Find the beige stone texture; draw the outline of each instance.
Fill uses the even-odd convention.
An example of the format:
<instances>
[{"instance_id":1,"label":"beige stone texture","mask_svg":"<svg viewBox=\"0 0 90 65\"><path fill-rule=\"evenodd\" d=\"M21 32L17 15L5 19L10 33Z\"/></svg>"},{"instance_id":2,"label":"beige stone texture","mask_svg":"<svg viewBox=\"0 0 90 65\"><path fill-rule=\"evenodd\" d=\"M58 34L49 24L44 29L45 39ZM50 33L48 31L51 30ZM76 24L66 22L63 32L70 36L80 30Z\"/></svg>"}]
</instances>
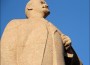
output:
<instances>
[{"instance_id":1,"label":"beige stone texture","mask_svg":"<svg viewBox=\"0 0 90 65\"><path fill-rule=\"evenodd\" d=\"M44 0L31 0L31 2L29 2L26 6L25 10L27 18L28 19L16 19L9 22L5 29L1 39L1 65L65 65L64 57L65 53L64 51L64 47L63 43L66 43L66 45L71 43L71 40L67 37L68 42L67 42L63 39L62 39L61 35L64 33L62 33L51 23L44 19L47 15L49 15L50 12L49 11L48 6ZM73 57L73 54L69 55L66 57Z\"/></svg>"},{"instance_id":2,"label":"beige stone texture","mask_svg":"<svg viewBox=\"0 0 90 65\"><path fill-rule=\"evenodd\" d=\"M59 59L63 58L63 51L62 51L63 49L62 42L60 38L59 32L56 32L55 34L55 32L57 29L50 23L43 19L44 20L38 20L36 19L32 20L24 19L22 20L14 20L9 23L6 28L2 37L1 46L2 65L7 65L5 64L9 65L8 64L14 65L18 64L16 65L41 65L42 62L43 65L50 64L48 65L56 64L59 61L59 63L60 63ZM59 56L61 55L61 57Z\"/></svg>"}]
</instances>

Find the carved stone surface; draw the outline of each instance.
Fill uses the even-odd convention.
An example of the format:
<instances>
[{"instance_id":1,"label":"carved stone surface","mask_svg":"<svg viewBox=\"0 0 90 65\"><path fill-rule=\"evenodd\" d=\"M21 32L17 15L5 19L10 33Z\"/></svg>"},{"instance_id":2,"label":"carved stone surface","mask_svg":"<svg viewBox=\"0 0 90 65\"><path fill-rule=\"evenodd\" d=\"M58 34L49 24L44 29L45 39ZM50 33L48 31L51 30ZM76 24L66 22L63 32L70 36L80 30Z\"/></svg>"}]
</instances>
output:
<instances>
[{"instance_id":1,"label":"carved stone surface","mask_svg":"<svg viewBox=\"0 0 90 65\"><path fill-rule=\"evenodd\" d=\"M51 23L44 19L48 14L49 16L50 10L49 12L48 6L44 0L30 0L32 1L27 3L29 4L26 5L25 13L26 12L27 19L16 19L9 22L4 31L3 35L1 39L1 65L65 65L65 64L67 65L69 64L66 64L65 59L66 61L70 61L72 60L67 60L63 57L65 57L65 54L69 53L65 51L62 38L61 37L62 33ZM73 53L69 56L67 55L68 58L73 58L73 54L75 53ZM77 64L77 65L81 65L79 64L81 63Z\"/></svg>"}]
</instances>

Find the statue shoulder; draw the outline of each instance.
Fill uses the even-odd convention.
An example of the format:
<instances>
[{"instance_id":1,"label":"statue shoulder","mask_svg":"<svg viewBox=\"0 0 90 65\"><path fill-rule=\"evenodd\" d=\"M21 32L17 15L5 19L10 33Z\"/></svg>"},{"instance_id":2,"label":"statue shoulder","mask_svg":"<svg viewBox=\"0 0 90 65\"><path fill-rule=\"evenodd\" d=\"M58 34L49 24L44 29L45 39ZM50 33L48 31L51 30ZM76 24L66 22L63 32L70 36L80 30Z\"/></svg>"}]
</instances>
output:
<instances>
[{"instance_id":1,"label":"statue shoulder","mask_svg":"<svg viewBox=\"0 0 90 65\"><path fill-rule=\"evenodd\" d=\"M49 23L50 29L54 32L52 33L58 32L60 35L63 34L57 27L50 22Z\"/></svg>"},{"instance_id":2,"label":"statue shoulder","mask_svg":"<svg viewBox=\"0 0 90 65\"><path fill-rule=\"evenodd\" d=\"M16 28L22 24L22 22L23 24L26 19L14 19L10 21L6 26L5 30L15 29Z\"/></svg>"}]
</instances>

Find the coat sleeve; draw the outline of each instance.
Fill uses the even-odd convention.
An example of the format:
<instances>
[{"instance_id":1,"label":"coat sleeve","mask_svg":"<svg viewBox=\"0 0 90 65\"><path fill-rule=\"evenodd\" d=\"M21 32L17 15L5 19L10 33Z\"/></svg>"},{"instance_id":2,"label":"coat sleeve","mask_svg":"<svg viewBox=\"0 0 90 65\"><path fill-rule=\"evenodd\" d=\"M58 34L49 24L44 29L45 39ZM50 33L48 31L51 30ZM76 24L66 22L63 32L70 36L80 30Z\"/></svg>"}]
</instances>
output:
<instances>
[{"instance_id":1,"label":"coat sleeve","mask_svg":"<svg viewBox=\"0 0 90 65\"><path fill-rule=\"evenodd\" d=\"M65 57L65 61L66 65L83 65L79 58L78 57L76 53L72 47L71 48L71 49L73 53L73 57L71 58L65 56L64 59Z\"/></svg>"},{"instance_id":2,"label":"coat sleeve","mask_svg":"<svg viewBox=\"0 0 90 65\"><path fill-rule=\"evenodd\" d=\"M10 22L5 29L1 39L1 65L16 65L16 64L15 58L16 59L15 55L16 57L15 53L16 49L15 48L16 34L15 35L16 31L15 29L11 29L12 25L11 27L12 23Z\"/></svg>"}]
</instances>

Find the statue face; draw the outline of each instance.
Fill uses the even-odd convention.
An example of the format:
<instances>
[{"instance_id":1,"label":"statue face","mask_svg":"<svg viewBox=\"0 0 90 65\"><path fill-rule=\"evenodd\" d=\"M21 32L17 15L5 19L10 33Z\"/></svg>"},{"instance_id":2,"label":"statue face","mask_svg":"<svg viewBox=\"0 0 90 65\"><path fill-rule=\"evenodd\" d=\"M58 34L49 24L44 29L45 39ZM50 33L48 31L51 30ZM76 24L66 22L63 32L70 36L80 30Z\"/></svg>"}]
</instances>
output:
<instances>
[{"instance_id":1,"label":"statue face","mask_svg":"<svg viewBox=\"0 0 90 65\"><path fill-rule=\"evenodd\" d=\"M49 12L48 6L44 0L40 0L36 2L35 7L35 8L37 11L46 13Z\"/></svg>"},{"instance_id":2,"label":"statue face","mask_svg":"<svg viewBox=\"0 0 90 65\"><path fill-rule=\"evenodd\" d=\"M36 0L33 4L33 9L37 11L37 12L41 12L48 13L49 11L48 6L44 0Z\"/></svg>"},{"instance_id":3,"label":"statue face","mask_svg":"<svg viewBox=\"0 0 90 65\"><path fill-rule=\"evenodd\" d=\"M44 13L44 17L47 17L45 16L49 15L50 12L49 11L48 6L44 0L32 0L30 1L29 1L26 7L26 14L28 12L29 14L30 11L34 11L38 12L42 14Z\"/></svg>"}]
</instances>

